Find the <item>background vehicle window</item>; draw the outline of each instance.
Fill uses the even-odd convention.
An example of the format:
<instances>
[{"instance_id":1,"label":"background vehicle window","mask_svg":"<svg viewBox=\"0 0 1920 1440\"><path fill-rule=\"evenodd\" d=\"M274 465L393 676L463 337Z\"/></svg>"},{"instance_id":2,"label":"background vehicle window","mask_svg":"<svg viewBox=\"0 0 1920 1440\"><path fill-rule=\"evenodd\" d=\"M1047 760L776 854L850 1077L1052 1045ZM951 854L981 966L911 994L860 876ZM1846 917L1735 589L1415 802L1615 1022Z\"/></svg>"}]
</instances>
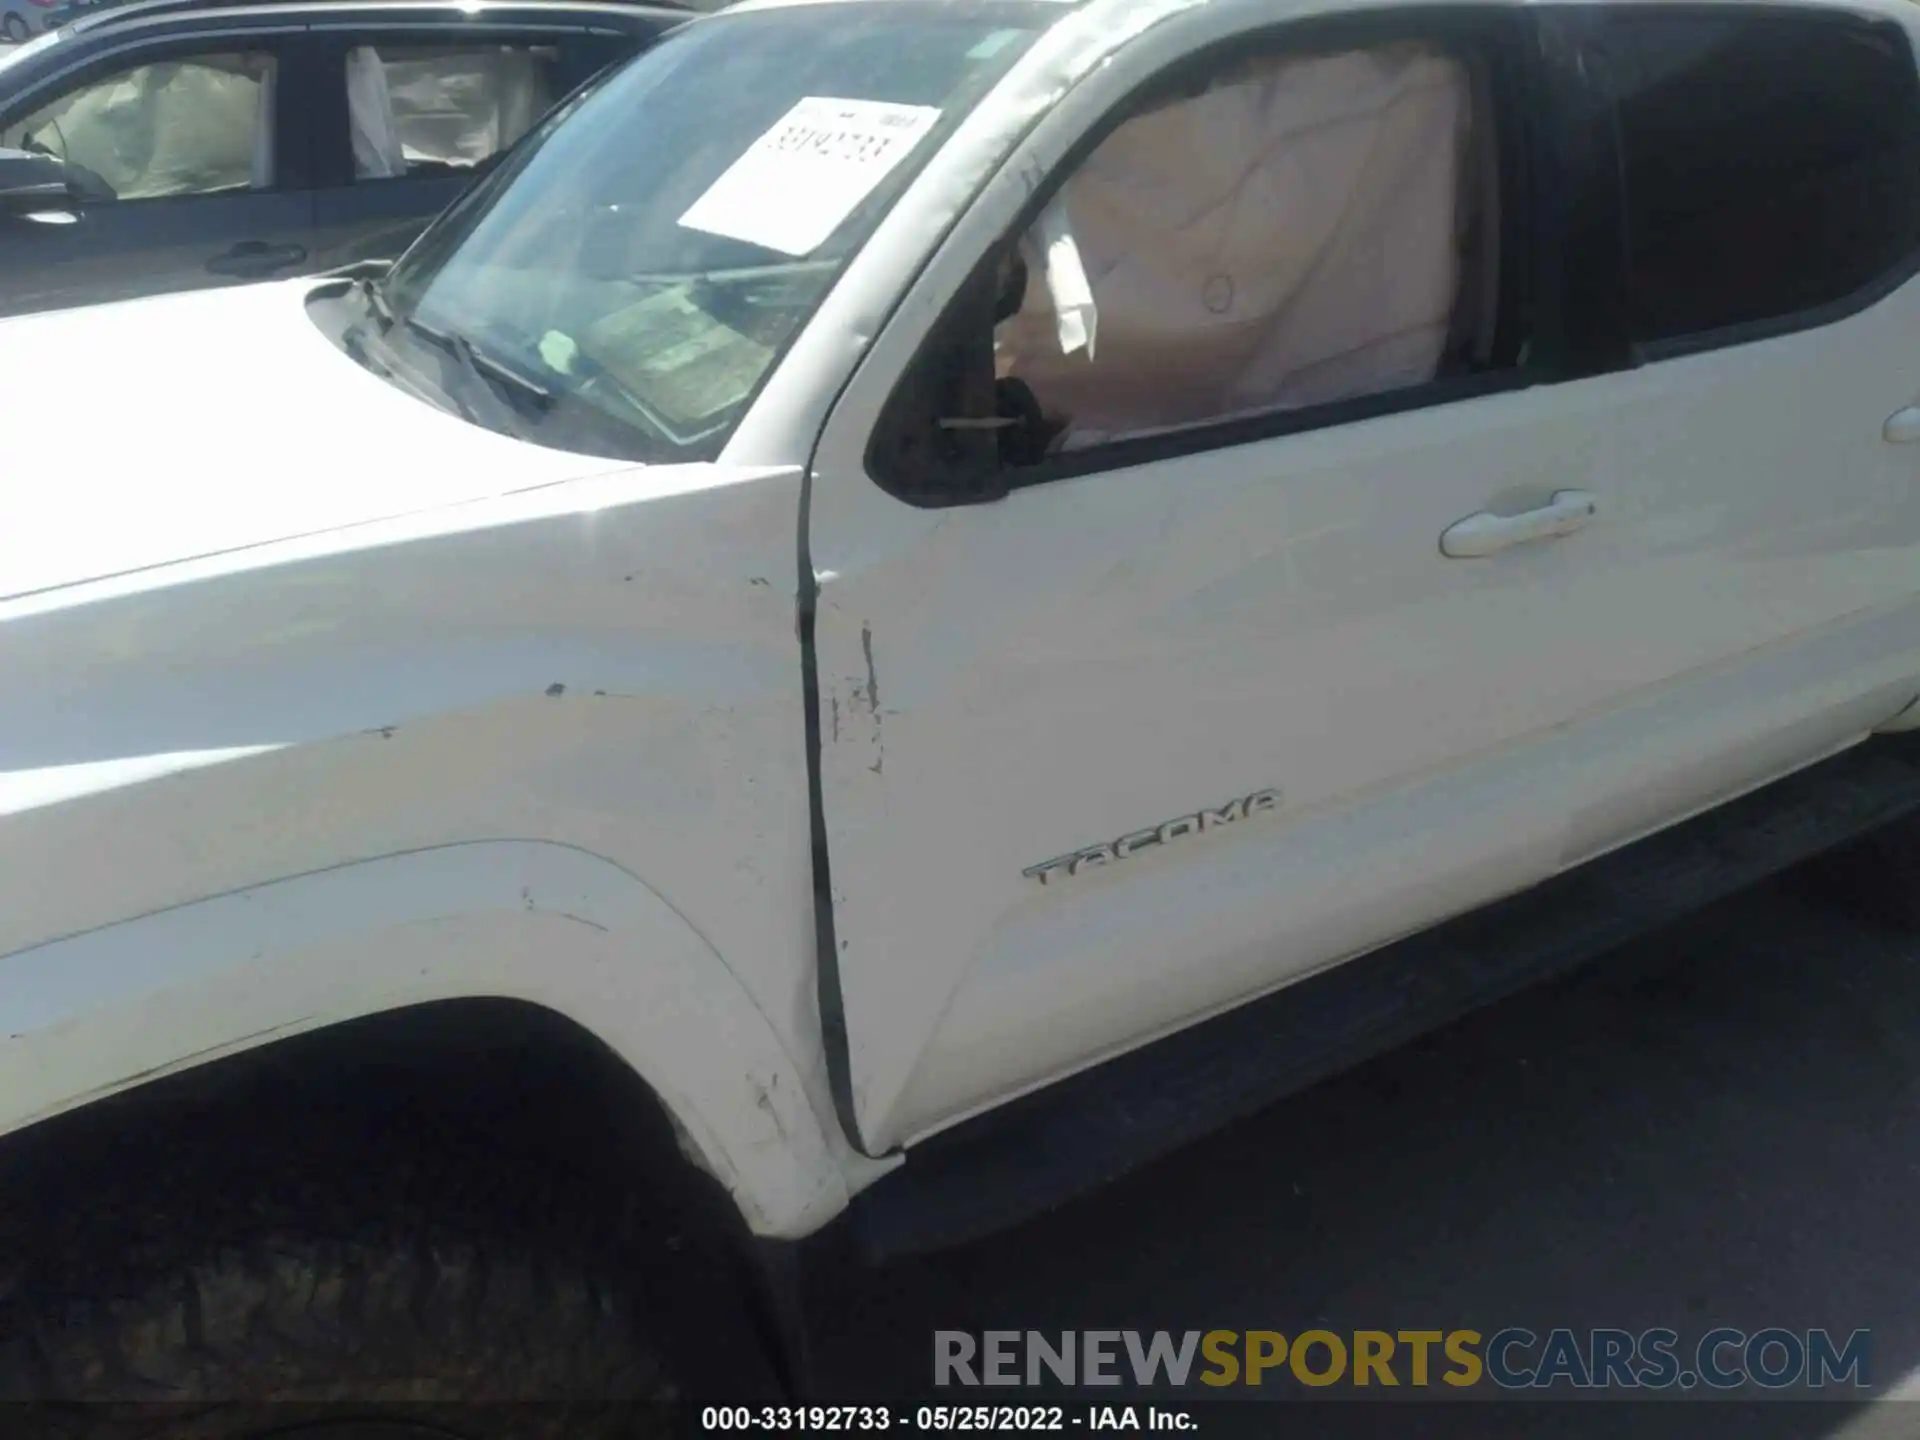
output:
<instances>
[{"instance_id":1,"label":"background vehicle window","mask_svg":"<svg viewBox=\"0 0 1920 1440\"><path fill-rule=\"evenodd\" d=\"M355 179L359 180L469 170L501 152L526 133L557 97L557 52L550 47L493 45L456 47L359 46L347 53L346 74Z\"/></svg>"},{"instance_id":2,"label":"background vehicle window","mask_svg":"<svg viewBox=\"0 0 1920 1440\"><path fill-rule=\"evenodd\" d=\"M1025 290L995 335L1001 401L1043 417L1044 454L1158 432L1418 387L1444 376L1500 367L1494 343L1499 277L1498 173L1484 65L1431 44L1402 42L1338 53L1273 56L1237 61L1200 92L1128 118L1071 177L1019 247Z\"/></svg>"},{"instance_id":3,"label":"background vehicle window","mask_svg":"<svg viewBox=\"0 0 1920 1440\"><path fill-rule=\"evenodd\" d=\"M1625 177L1633 337L1643 343L1782 317L1845 298L1899 267L1920 245L1920 86L1910 45L1899 27L1837 15L1701 17L1646 13L1634 6L1606 12L1603 47L1618 107Z\"/></svg>"},{"instance_id":4,"label":"background vehicle window","mask_svg":"<svg viewBox=\"0 0 1920 1440\"><path fill-rule=\"evenodd\" d=\"M261 53L218 53L172 59L133 67L90 82L0 130L0 146L42 150L98 180L97 197L133 200L266 188L273 184L273 123L274 57Z\"/></svg>"}]
</instances>

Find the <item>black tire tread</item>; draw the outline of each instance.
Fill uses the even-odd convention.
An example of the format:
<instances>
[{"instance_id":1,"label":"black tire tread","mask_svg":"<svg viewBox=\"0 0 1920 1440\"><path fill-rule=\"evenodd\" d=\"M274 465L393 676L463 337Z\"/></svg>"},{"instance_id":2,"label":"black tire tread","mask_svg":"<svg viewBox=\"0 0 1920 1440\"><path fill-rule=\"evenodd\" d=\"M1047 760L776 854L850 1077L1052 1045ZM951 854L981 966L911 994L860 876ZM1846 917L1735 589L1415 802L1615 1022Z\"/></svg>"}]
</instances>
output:
<instances>
[{"instance_id":1,"label":"black tire tread","mask_svg":"<svg viewBox=\"0 0 1920 1440\"><path fill-rule=\"evenodd\" d=\"M679 1394L646 1318L665 1296L648 1261L672 1249L677 1237L635 1197L571 1171L561 1156L503 1157L491 1142L484 1105L467 1117L414 1113L399 1104L370 1113L314 1116L273 1136L198 1120L178 1131L120 1143L75 1168L56 1155L52 1175L0 1177L0 1250L13 1266L0 1276L0 1402L33 1401L34 1428L8 1403L8 1433L151 1440L231 1440L373 1407L446 1434L497 1440L669 1435ZM26 1210L5 1208L9 1178L21 1193L64 1198Z\"/></svg>"}]
</instances>

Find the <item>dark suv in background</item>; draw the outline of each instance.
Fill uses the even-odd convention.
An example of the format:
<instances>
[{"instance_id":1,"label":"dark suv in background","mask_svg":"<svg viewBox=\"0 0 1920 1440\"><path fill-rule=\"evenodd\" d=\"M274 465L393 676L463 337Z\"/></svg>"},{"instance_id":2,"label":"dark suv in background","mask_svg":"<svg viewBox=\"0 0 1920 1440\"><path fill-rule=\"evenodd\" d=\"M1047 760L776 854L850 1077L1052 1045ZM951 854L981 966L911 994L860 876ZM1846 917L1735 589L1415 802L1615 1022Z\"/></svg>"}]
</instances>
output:
<instances>
[{"instance_id":1,"label":"dark suv in background","mask_svg":"<svg viewBox=\"0 0 1920 1440\"><path fill-rule=\"evenodd\" d=\"M695 13L690 8L590 0L317 0L235 6L196 0L147 0L98 10L19 48L0 52L0 316L183 289L302 274L399 254L421 228L563 96Z\"/></svg>"}]
</instances>

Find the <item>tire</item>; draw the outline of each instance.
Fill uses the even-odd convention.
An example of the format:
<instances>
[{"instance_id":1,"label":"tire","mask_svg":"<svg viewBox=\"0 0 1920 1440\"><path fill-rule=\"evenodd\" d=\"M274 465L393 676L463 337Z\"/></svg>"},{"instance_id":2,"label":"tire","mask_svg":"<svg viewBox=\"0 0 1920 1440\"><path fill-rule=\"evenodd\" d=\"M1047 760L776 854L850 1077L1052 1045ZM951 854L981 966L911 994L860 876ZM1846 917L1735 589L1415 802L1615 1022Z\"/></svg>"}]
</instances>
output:
<instances>
[{"instance_id":1,"label":"tire","mask_svg":"<svg viewBox=\"0 0 1920 1440\"><path fill-rule=\"evenodd\" d=\"M0 22L0 34L4 34L5 38L14 43L23 43L32 36L32 28L26 18L18 12L9 11Z\"/></svg>"},{"instance_id":2,"label":"tire","mask_svg":"<svg viewBox=\"0 0 1920 1440\"><path fill-rule=\"evenodd\" d=\"M0 1276L0 1396L9 1434L80 1440L255 1440L296 1433L306 1440L645 1440L681 1432L686 1401L670 1353L651 1336L647 1315L698 1326L664 1302L686 1278L687 1257L629 1195L586 1183L557 1157L504 1158L488 1151L485 1133L447 1134L441 1117L388 1135L370 1152L364 1131L391 1122L388 1114L331 1126L347 1139L314 1135L305 1120L280 1127L284 1133L213 1144L162 1138L116 1144L51 1190L67 1200L0 1218L0 1249L18 1268ZM712 1276L690 1282L713 1295Z\"/></svg>"},{"instance_id":3,"label":"tire","mask_svg":"<svg viewBox=\"0 0 1920 1440\"><path fill-rule=\"evenodd\" d=\"M246 1248L183 1253L167 1278L129 1293L71 1297L31 1318L24 1335L28 1391L44 1401L124 1401L152 1440L255 1440L350 1415L358 1423L431 1426L433 1434L471 1440L648 1437L674 1434L677 1395L657 1353L622 1314L619 1299L588 1275L503 1248L436 1242L318 1241L287 1237ZM107 1436L121 1433L103 1413L101 1425L51 1433Z\"/></svg>"}]
</instances>

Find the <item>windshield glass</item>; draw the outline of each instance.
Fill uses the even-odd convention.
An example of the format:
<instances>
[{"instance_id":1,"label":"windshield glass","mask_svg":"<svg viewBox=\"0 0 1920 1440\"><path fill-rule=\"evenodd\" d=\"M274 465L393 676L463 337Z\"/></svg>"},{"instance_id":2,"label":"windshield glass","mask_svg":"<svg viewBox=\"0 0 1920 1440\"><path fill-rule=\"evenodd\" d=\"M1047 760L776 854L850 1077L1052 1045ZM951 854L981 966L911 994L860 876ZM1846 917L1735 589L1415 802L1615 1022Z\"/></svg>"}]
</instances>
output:
<instances>
[{"instance_id":1,"label":"windshield glass","mask_svg":"<svg viewBox=\"0 0 1920 1440\"><path fill-rule=\"evenodd\" d=\"M453 407L472 419L554 447L644 461L713 459L765 376L914 172L1059 11L1058 5L870 3L721 14L692 24L566 103L425 233L389 274L369 305L398 350L425 337ZM450 392L492 390L479 404Z\"/></svg>"}]
</instances>

